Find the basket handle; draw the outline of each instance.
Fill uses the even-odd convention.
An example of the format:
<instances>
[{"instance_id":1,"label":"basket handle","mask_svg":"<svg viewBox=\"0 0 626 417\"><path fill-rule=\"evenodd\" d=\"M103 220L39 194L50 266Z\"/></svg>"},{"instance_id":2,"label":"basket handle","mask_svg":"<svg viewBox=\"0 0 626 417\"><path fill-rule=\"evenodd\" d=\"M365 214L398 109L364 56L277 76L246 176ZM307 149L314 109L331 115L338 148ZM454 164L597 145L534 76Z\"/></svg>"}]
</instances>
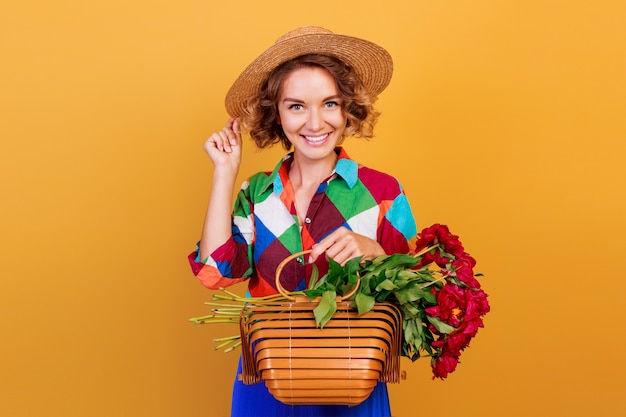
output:
<instances>
[{"instance_id":1,"label":"basket handle","mask_svg":"<svg viewBox=\"0 0 626 417\"><path fill-rule=\"evenodd\" d=\"M308 254L312 252L312 250L308 249L293 254L283 259L277 267L275 280L277 289L282 296L289 300L294 301L296 297L288 293L282 286L280 282L280 276L283 269L288 262L300 256ZM350 292L350 293L342 297L340 297L339 301L344 301L354 295L358 289L360 285L360 278L354 287Z\"/></svg>"}]
</instances>

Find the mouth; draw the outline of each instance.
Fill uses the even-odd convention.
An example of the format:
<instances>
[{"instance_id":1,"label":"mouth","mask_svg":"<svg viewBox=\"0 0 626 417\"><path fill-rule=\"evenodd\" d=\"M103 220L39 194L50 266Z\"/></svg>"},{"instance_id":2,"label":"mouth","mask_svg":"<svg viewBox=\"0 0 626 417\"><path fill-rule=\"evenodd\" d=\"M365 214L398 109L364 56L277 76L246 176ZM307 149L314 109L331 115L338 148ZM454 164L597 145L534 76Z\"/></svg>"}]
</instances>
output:
<instances>
[{"instance_id":1,"label":"mouth","mask_svg":"<svg viewBox=\"0 0 626 417\"><path fill-rule=\"evenodd\" d=\"M312 136L302 135L303 138L308 142L316 144L324 141L331 135L328 133L325 134L317 136Z\"/></svg>"}]
</instances>

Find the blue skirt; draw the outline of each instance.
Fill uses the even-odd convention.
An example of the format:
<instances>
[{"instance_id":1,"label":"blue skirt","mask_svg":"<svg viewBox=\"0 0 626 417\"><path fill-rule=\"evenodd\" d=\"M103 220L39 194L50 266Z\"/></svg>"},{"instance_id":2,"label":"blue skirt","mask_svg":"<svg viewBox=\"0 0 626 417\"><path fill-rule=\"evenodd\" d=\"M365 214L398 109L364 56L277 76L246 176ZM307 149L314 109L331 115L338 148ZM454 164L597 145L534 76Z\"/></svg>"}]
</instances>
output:
<instances>
[{"instance_id":1,"label":"blue skirt","mask_svg":"<svg viewBox=\"0 0 626 417\"><path fill-rule=\"evenodd\" d=\"M275 399L269 392L263 382L252 385L247 385L235 378L232 399L231 417L387 417L391 416L387 387L385 383L379 382L369 397L363 402L356 406L334 405L286 405ZM240 357L237 373L238 376L242 371L241 359Z\"/></svg>"}]
</instances>

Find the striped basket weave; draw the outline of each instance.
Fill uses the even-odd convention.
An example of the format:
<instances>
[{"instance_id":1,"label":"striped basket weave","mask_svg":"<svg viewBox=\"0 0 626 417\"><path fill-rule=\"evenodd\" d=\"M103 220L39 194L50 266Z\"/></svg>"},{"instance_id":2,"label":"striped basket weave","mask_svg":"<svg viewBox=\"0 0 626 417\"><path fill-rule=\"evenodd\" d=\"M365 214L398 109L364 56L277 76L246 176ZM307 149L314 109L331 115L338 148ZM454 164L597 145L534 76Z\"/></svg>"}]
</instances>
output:
<instances>
[{"instance_id":1,"label":"striped basket weave","mask_svg":"<svg viewBox=\"0 0 626 417\"><path fill-rule=\"evenodd\" d=\"M278 290L290 301L249 305L243 308L240 320L242 347L242 379L245 384L253 384L264 381L270 393L278 400L286 404L333 404L356 405L368 398L378 381L398 382L400 373L400 354L402 331L402 317L398 307L389 303L376 303L371 311L359 316L354 303L346 300L356 292L337 299L337 311L323 329L317 327L313 312L318 303L307 298L290 296L280 285L279 279L282 268L288 261L306 252L301 252L285 259L275 272Z\"/></svg>"}]
</instances>

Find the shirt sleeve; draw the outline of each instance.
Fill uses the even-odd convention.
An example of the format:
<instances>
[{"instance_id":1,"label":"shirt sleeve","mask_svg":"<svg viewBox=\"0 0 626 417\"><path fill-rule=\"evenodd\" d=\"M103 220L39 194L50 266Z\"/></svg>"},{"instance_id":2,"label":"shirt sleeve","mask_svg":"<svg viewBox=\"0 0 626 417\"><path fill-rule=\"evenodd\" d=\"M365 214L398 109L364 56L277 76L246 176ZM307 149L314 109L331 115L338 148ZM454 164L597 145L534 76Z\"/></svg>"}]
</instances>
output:
<instances>
[{"instance_id":1,"label":"shirt sleeve","mask_svg":"<svg viewBox=\"0 0 626 417\"><path fill-rule=\"evenodd\" d=\"M416 237L417 232L415 220L407 197L399 181L395 193L385 201L387 206L381 208L384 215L380 221L378 233L378 241L381 245L387 254L400 253L406 253L410 250L409 242Z\"/></svg>"},{"instance_id":2,"label":"shirt sleeve","mask_svg":"<svg viewBox=\"0 0 626 417\"><path fill-rule=\"evenodd\" d=\"M234 206L232 218L232 237L215 250L205 259L200 259L199 250L199 242L196 248L188 257L192 271L203 285L211 289L215 289L232 285L250 278L253 273L252 249L255 238L254 216L252 210L253 205L249 193L249 182L245 182L239 192Z\"/></svg>"}]
</instances>

